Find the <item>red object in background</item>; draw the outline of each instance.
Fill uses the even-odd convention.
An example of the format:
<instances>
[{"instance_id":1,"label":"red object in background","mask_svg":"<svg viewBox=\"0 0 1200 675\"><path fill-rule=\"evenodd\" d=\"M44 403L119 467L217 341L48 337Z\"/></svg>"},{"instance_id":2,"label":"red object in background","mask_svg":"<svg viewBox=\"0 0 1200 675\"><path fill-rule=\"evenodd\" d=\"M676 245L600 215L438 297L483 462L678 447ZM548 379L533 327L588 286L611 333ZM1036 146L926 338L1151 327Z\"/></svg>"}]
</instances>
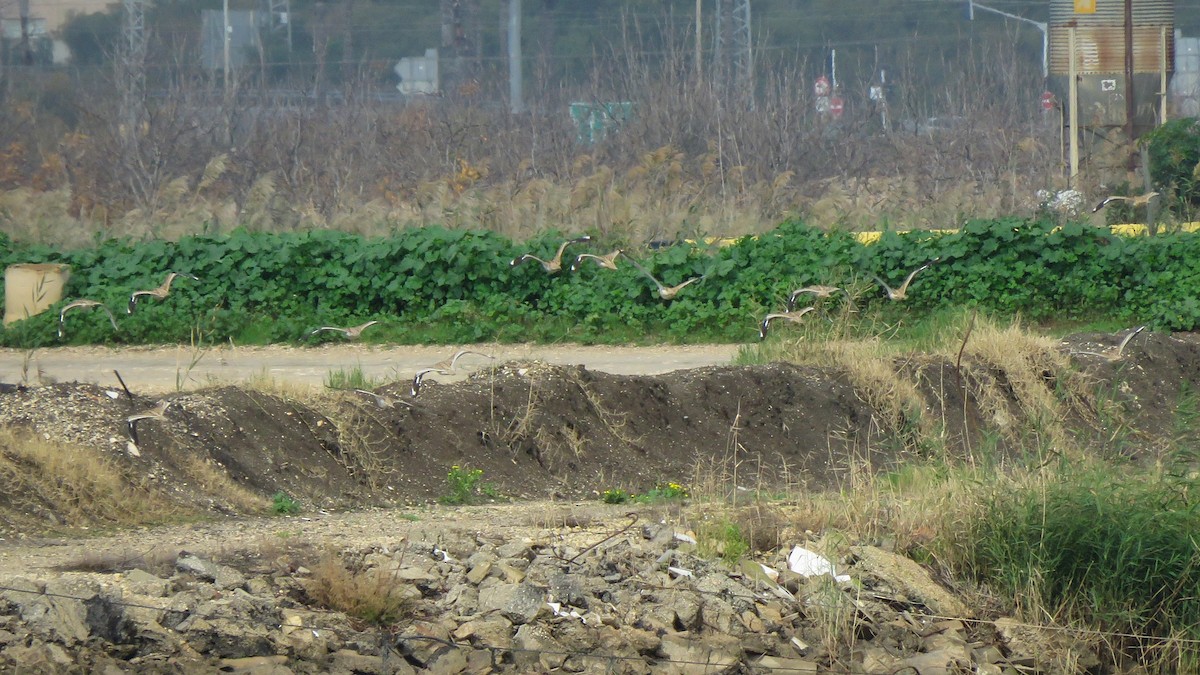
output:
<instances>
[{"instance_id":1,"label":"red object in background","mask_svg":"<svg viewBox=\"0 0 1200 675\"><path fill-rule=\"evenodd\" d=\"M830 113L835 117L840 117L844 110L844 101L840 96L836 96L831 97L829 107Z\"/></svg>"},{"instance_id":2,"label":"red object in background","mask_svg":"<svg viewBox=\"0 0 1200 675\"><path fill-rule=\"evenodd\" d=\"M830 82L828 78L823 75L817 78L814 83L814 92L817 97L822 97L830 95L831 87Z\"/></svg>"},{"instance_id":3,"label":"red object in background","mask_svg":"<svg viewBox=\"0 0 1200 675\"><path fill-rule=\"evenodd\" d=\"M1052 92L1046 91L1041 95L1041 106L1044 111L1050 111L1054 109L1055 105L1055 98Z\"/></svg>"}]
</instances>

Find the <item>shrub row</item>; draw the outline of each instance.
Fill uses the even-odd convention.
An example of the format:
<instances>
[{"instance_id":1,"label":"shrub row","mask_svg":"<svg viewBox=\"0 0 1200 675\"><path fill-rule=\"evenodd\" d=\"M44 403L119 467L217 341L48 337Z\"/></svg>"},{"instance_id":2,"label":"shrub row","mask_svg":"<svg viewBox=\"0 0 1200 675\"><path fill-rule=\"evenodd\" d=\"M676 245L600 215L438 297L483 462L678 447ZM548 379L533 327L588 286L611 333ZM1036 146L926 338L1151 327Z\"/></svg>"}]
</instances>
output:
<instances>
[{"instance_id":1,"label":"shrub row","mask_svg":"<svg viewBox=\"0 0 1200 675\"><path fill-rule=\"evenodd\" d=\"M374 318L385 321L377 335L395 341L570 340L614 342L649 338L676 341L740 341L754 338L757 320L764 312L779 309L791 289L812 283L870 285L874 274L897 286L912 269L936 257L941 260L916 280L905 303L884 307L881 293L871 287L869 297L885 312L924 312L947 306L974 306L988 312L1019 313L1032 320L1104 317L1166 329L1191 330L1200 322L1200 234L1176 233L1125 239L1086 224L1014 219L969 221L956 233L885 233L877 243L862 246L848 233L826 232L792 220L764 235L717 248L681 243L645 253L642 262L667 285L705 274L670 302L660 300L652 283L628 264L613 273L588 264L579 271L547 275L536 262L513 267L508 261L527 250L551 257L562 237L553 232L519 245L493 233L435 228L407 230L386 238L366 238L330 230L186 237L177 241L106 240L81 250L63 251L24 245L0 236L0 263L61 262L73 266L66 297L98 299L120 313L121 331L114 334L103 316L82 312L69 319L67 342L145 343L207 340L261 343L299 340L315 325L346 325ZM48 312L0 330L0 344L28 347L52 343L57 312ZM131 291L157 286L168 271L189 272L202 281L178 280L167 300L141 302L135 314L123 315ZM597 241L573 246L564 258L581 252L604 253L619 242Z\"/></svg>"}]
</instances>

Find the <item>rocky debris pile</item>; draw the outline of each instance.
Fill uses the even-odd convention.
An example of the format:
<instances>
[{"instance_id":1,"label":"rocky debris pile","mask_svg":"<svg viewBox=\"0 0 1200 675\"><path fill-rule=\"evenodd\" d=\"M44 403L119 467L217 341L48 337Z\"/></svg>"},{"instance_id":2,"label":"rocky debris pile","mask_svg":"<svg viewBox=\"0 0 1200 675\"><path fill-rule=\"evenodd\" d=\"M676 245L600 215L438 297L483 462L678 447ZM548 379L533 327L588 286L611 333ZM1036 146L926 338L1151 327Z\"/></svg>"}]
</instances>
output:
<instances>
[{"instance_id":1,"label":"rocky debris pile","mask_svg":"<svg viewBox=\"0 0 1200 675\"><path fill-rule=\"evenodd\" d=\"M66 572L49 580L13 578L0 581L0 670L77 673L159 672L302 673L484 673L493 672L714 673L731 672L994 673L1057 672L1060 663L1097 664L1092 649L1077 640L1050 639L1012 619L981 620L960 596L942 587L919 565L894 553L868 546L842 546L834 563L818 553L824 544L784 548L763 559L730 565L698 551L694 537L663 523L645 525L633 519L604 530L559 528L542 540L507 540L483 534L443 534L441 541L398 540L395 545L345 549L319 561L305 548L229 552L218 561L183 551L163 565L106 572ZM350 574L387 580L387 587L357 586L357 592L397 594L404 616L400 621L376 621L362 612L343 613L315 603L331 560ZM352 590L340 589L350 607Z\"/></svg>"}]
</instances>

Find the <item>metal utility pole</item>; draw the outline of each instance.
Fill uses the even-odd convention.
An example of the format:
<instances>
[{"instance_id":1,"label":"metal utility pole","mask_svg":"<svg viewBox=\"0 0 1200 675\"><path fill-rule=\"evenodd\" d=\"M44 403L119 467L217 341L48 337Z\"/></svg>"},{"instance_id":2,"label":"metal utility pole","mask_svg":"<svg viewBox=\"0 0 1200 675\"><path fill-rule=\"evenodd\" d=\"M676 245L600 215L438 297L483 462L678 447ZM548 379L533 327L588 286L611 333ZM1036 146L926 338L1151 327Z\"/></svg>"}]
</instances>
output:
<instances>
[{"instance_id":1,"label":"metal utility pole","mask_svg":"<svg viewBox=\"0 0 1200 675\"><path fill-rule=\"evenodd\" d=\"M479 22L479 0L440 0L441 42L439 53L439 65L446 64L438 70L445 88L455 89L466 80L478 76L479 59L481 55L482 43Z\"/></svg>"},{"instance_id":2,"label":"metal utility pole","mask_svg":"<svg viewBox=\"0 0 1200 675\"><path fill-rule=\"evenodd\" d=\"M229 0L223 0L223 12L222 16L223 30L223 83L227 100L231 90L231 80L230 75L231 67L230 63L231 51L231 28L229 16Z\"/></svg>"},{"instance_id":3,"label":"metal utility pole","mask_svg":"<svg viewBox=\"0 0 1200 675\"><path fill-rule=\"evenodd\" d=\"M972 0L968 0L969 8L969 20L975 20L974 12L976 8L993 13L1015 20L1031 24L1038 28L1042 33L1042 67L1043 81L1048 77L1048 50L1049 46L1048 33L1048 24L1044 22L1040 22L986 6Z\"/></svg>"},{"instance_id":4,"label":"metal utility pole","mask_svg":"<svg viewBox=\"0 0 1200 675\"><path fill-rule=\"evenodd\" d=\"M748 99L753 94L753 54L750 0L717 0L716 31L716 62L714 66L723 89Z\"/></svg>"},{"instance_id":5,"label":"metal utility pole","mask_svg":"<svg viewBox=\"0 0 1200 675\"><path fill-rule=\"evenodd\" d=\"M30 4L29 0L20 0L19 4L20 26L20 40L23 64L29 66L33 65L34 60L30 37Z\"/></svg>"},{"instance_id":6,"label":"metal utility pole","mask_svg":"<svg viewBox=\"0 0 1200 675\"><path fill-rule=\"evenodd\" d=\"M1068 63L1068 88L1069 124L1070 133L1069 144L1069 185L1075 188L1075 180L1079 171L1078 94L1077 43L1076 28L1072 25L1068 30L1068 46L1069 50Z\"/></svg>"},{"instance_id":7,"label":"metal utility pole","mask_svg":"<svg viewBox=\"0 0 1200 675\"><path fill-rule=\"evenodd\" d=\"M510 104L512 114L518 114L524 112L522 71L521 27L522 0L508 0L508 49Z\"/></svg>"},{"instance_id":8,"label":"metal utility pole","mask_svg":"<svg viewBox=\"0 0 1200 675\"><path fill-rule=\"evenodd\" d=\"M703 80L703 68L702 45L703 34L702 27L702 16L703 0L695 0L695 69L697 84L699 87Z\"/></svg>"},{"instance_id":9,"label":"metal utility pole","mask_svg":"<svg viewBox=\"0 0 1200 675\"><path fill-rule=\"evenodd\" d=\"M1131 140L1134 138L1134 120L1136 113L1136 107L1134 97L1134 64L1132 0L1124 0L1124 67L1126 114L1125 129L1126 137Z\"/></svg>"},{"instance_id":10,"label":"metal utility pole","mask_svg":"<svg viewBox=\"0 0 1200 675\"><path fill-rule=\"evenodd\" d=\"M126 131L132 138L136 138L138 128L141 122L141 112L144 95L146 43L144 15L145 0L123 0L124 20L122 27L122 48L118 63L121 92L121 115Z\"/></svg>"},{"instance_id":11,"label":"metal utility pole","mask_svg":"<svg viewBox=\"0 0 1200 675\"><path fill-rule=\"evenodd\" d=\"M292 52L292 26L290 8L290 0L267 0L267 10L270 17L270 24L272 32L281 28L286 28L286 40L287 50L289 54Z\"/></svg>"}]
</instances>

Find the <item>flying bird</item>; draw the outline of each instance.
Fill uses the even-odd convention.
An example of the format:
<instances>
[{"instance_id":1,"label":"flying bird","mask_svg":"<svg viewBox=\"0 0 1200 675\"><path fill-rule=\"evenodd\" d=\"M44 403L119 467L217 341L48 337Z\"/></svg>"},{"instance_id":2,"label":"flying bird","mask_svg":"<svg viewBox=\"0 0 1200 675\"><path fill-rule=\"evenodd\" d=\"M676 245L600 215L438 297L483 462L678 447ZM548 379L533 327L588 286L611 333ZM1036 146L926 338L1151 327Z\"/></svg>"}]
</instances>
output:
<instances>
[{"instance_id":1,"label":"flying bird","mask_svg":"<svg viewBox=\"0 0 1200 675\"><path fill-rule=\"evenodd\" d=\"M1114 195L1107 197L1100 202L1093 208L1092 213L1096 213L1111 203L1117 201L1124 201L1129 202L1132 207L1136 208L1146 206L1156 197L1161 194L1156 191L1150 191L1144 194L1132 196Z\"/></svg>"},{"instance_id":2,"label":"flying bird","mask_svg":"<svg viewBox=\"0 0 1200 675\"><path fill-rule=\"evenodd\" d=\"M166 412L174 404L170 401L165 399L159 401L155 407L146 411L128 416L126 420L127 433L135 447L140 443L137 434L137 423L142 420L155 419L162 421L167 421Z\"/></svg>"},{"instance_id":3,"label":"flying bird","mask_svg":"<svg viewBox=\"0 0 1200 675\"><path fill-rule=\"evenodd\" d=\"M474 355L486 358L490 360L494 360L493 356L481 352L465 349L461 349L452 356L437 363L431 368L443 375L453 375L456 371L456 364L463 356Z\"/></svg>"},{"instance_id":4,"label":"flying bird","mask_svg":"<svg viewBox=\"0 0 1200 675\"><path fill-rule=\"evenodd\" d=\"M341 332L349 339L356 339L361 336L362 332L366 329L380 322L376 320L372 320L360 325L352 327L346 327L324 326L312 330L307 334L310 336L323 331L328 331Z\"/></svg>"},{"instance_id":5,"label":"flying bird","mask_svg":"<svg viewBox=\"0 0 1200 675\"><path fill-rule=\"evenodd\" d=\"M166 298L170 291L173 281L179 277L185 277L199 282L199 278L191 274L183 273L169 272L164 281L159 287L153 289L136 291L131 294L129 303L127 309L127 313L131 314L134 310L139 297L142 296L151 296L161 300Z\"/></svg>"},{"instance_id":6,"label":"flying bird","mask_svg":"<svg viewBox=\"0 0 1200 675\"><path fill-rule=\"evenodd\" d=\"M115 331L119 330L112 312L104 305L97 301L84 299L80 299L69 303L60 310L60 314L58 328L58 336L60 339L64 337L65 314L72 309L83 309L97 307L103 310L108 317Z\"/></svg>"},{"instance_id":7,"label":"flying bird","mask_svg":"<svg viewBox=\"0 0 1200 675\"><path fill-rule=\"evenodd\" d=\"M411 389L411 394L413 397L417 397L423 384L424 378L427 374L440 371L436 368L426 368L417 372L412 380Z\"/></svg>"},{"instance_id":8,"label":"flying bird","mask_svg":"<svg viewBox=\"0 0 1200 675\"><path fill-rule=\"evenodd\" d=\"M1087 351L1079 351L1071 352L1074 354L1084 354L1101 357L1111 361L1116 361L1122 359L1124 350L1134 337L1144 331L1147 326L1141 325L1129 332L1122 340L1119 344L1115 352L1099 353Z\"/></svg>"},{"instance_id":9,"label":"flying bird","mask_svg":"<svg viewBox=\"0 0 1200 675\"><path fill-rule=\"evenodd\" d=\"M412 405L404 401L393 399L389 397L381 395L371 391L362 389L353 389L354 392L373 399L374 404L381 409L392 409L396 403L412 408Z\"/></svg>"},{"instance_id":10,"label":"flying bird","mask_svg":"<svg viewBox=\"0 0 1200 675\"><path fill-rule=\"evenodd\" d=\"M439 362L431 367L422 369L416 373L412 381L411 388L411 394L414 398L419 394L425 376L430 373L436 373L449 376L456 374L456 365L459 360L465 356L470 355L475 355L494 360L493 356L472 350L462 349L455 353L453 356Z\"/></svg>"},{"instance_id":11,"label":"flying bird","mask_svg":"<svg viewBox=\"0 0 1200 675\"><path fill-rule=\"evenodd\" d=\"M581 268L582 262L586 259L593 259L599 267L610 270L617 270L618 268L615 261L617 257L623 254L622 249L617 249L604 256L584 253L577 256L571 267L571 271L576 271Z\"/></svg>"},{"instance_id":12,"label":"flying bird","mask_svg":"<svg viewBox=\"0 0 1200 675\"><path fill-rule=\"evenodd\" d=\"M684 288L693 283L703 280L706 275L699 276L690 278L683 282L677 285L668 287L655 277L644 267L632 258L628 258L631 264L654 283L657 288L658 295L664 300L672 300Z\"/></svg>"},{"instance_id":13,"label":"flying bird","mask_svg":"<svg viewBox=\"0 0 1200 675\"><path fill-rule=\"evenodd\" d=\"M760 324L760 341L765 340L769 327L770 322L776 319L780 319L797 322L807 313L813 311L816 307L810 306L799 310L767 314L762 320Z\"/></svg>"},{"instance_id":14,"label":"flying bird","mask_svg":"<svg viewBox=\"0 0 1200 675\"><path fill-rule=\"evenodd\" d=\"M591 240L591 236L585 235L580 237L568 240L561 243L555 256L549 260L545 260L530 253L526 253L510 261L510 266L516 266L530 260L538 261L547 273L552 274L559 272L562 267L562 258L567 247L572 244L586 242Z\"/></svg>"},{"instance_id":15,"label":"flying bird","mask_svg":"<svg viewBox=\"0 0 1200 675\"><path fill-rule=\"evenodd\" d=\"M875 275L871 275L876 282L884 289L889 299L893 301L903 301L907 296L907 291L915 276L920 272L929 268L934 263L941 259L935 257L934 259L909 273L906 279L899 287L894 289L879 277Z\"/></svg>"},{"instance_id":16,"label":"flying bird","mask_svg":"<svg viewBox=\"0 0 1200 675\"><path fill-rule=\"evenodd\" d=\"M839 292L845 293L848 299L850 294L843 289L834 286L822 285L809 286L792 291L787 302L787 311L792 312L795 308L796 300L801 294L810 293L816 298L824 298L829 297Z\"/></svg>"}]
</instances>

